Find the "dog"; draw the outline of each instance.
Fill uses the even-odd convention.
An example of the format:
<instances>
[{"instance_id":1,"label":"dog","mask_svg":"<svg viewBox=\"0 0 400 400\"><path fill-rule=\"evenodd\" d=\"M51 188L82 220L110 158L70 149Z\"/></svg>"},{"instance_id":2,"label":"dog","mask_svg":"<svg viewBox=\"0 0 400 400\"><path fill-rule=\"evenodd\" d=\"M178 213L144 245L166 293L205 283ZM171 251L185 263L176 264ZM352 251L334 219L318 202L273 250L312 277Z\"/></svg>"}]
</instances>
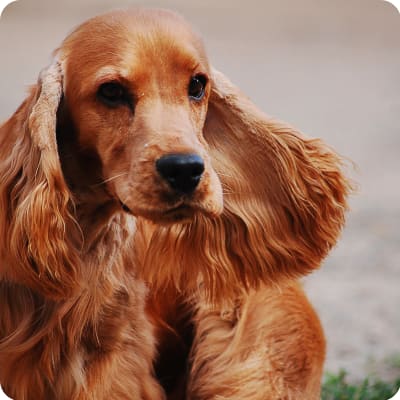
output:
<instances>
[{"instance_id":1,"label":"dog","mask_svg":"<svg viewBox=\"0 0 400 400\"><path fill-rule=\"evenodd\" d=\"M292 128L266 116L221 73L210 67L201 39L179 15L165 10L136 9L111 12L88 20L67 36L17 111L0 128L0 382L6 393L15 400L214 399L318 399L326 344L318 318L302 291L297 279L317 268L336 242L343 225L350 186L343 173L341 158L319 140L307 138Z\"/></svg>"}]
</instances>

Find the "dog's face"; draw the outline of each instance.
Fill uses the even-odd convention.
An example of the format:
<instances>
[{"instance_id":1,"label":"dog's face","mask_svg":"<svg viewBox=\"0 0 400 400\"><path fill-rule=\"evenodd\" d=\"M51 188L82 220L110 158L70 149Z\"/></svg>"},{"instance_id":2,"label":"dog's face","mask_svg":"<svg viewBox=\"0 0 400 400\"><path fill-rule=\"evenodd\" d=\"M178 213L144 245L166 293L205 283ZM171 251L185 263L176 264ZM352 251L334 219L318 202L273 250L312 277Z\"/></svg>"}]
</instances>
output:
<instances>
[{"instance_id":1,"label":"dog's face","mask_svg":"<svg viewBox=\"0 0 400 400\"><path fill-rule=\"evenodd\" d=\"M210 93L210 69L201 41L181 18L169 12L159 11L156 20L153 12L117 12L94 18L80 27L67 38L60 49L61 58L64 62L64 101L67 106L81 148L96 154L101 164L102 177L111 196L127 211L160 223L181 222L190 219L197 211L216 217L222 212L222 192L220 182L210 162L202 132L207 112L208 100Z\"/></svg>"}]
</instances>

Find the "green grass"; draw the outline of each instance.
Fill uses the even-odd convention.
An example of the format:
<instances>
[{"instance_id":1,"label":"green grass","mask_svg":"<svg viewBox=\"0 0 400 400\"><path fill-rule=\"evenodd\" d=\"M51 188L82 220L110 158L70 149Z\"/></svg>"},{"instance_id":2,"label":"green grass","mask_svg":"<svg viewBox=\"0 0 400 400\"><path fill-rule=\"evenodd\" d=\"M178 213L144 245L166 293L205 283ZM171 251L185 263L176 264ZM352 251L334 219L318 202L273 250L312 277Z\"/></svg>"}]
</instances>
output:
<instances>
[{"instance_id":1,"label":"green grass","mask_svg":"<svg viewBox=\"0 0 400 400\"><path fill-rule=\"evenodd\" d=\"M400 386L400 377L396 380L392 382L385 382L381 380L372 378L368 378L357 384L347 382L347 376L346 372L342 370L337 374L327 374L322 389L322 400L386 400L391 398L396 393Z\"/></svg>"}]
</instances>

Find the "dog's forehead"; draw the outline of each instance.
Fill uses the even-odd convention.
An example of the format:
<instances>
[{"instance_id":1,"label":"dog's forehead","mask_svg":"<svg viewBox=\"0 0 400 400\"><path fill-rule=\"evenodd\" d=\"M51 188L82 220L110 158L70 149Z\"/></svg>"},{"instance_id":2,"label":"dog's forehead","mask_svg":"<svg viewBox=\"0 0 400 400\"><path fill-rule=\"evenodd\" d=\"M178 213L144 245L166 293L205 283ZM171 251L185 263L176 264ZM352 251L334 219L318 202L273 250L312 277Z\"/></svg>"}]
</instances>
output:
<instances>
[{"instance_id":1,"label":"dog's forehead","mask_svg":"<svg viewBox=\"0 0 400 400\"><path fill-rule=\"evenodd\" d=\"M161 10L135 10L113 12L91 19L76 29L63 43L61 51L65 56L67 65L73 62L73 73L79 75L79 71L83 69L92 76L97 75L111 66L120 70L122 74L127 74L133 70L144 70L158 66L166 71L169 67L176 70L180 68L193 69L200 64L208 69L208 63L201 39L192 30L189 24L180 16L172 12Z\"/></svg>"}]
</instances>

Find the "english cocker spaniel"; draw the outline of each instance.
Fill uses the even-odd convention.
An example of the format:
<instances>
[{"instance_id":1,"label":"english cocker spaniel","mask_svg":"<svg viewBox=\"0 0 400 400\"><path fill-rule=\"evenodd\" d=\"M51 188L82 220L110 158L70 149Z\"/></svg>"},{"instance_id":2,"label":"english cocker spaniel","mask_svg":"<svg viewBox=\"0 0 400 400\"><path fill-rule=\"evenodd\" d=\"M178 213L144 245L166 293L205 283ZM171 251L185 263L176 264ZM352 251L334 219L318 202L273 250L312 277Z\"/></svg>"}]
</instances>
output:
<instances>
[{"instance_id":1,"label":"english cocker spaniel","mask_svg":"<svg viewBox=\"0 0 400 400\"><path fill-rule=\"evenodd\" d=\"M341 171L341 159L319 140L306 138L291 128L268 118L220 73L211 68L200 39L182 18L169 11L137 9L110 13L88 20L71 33L54 53L52 60L15 114L0 127L0 383L8 395L16 400L92 400L225 399L248 400L318 399L325 344L319 321L296 280L318 267L336 241L343 224L349 185Z\"/></svg>"}]
</instances>

